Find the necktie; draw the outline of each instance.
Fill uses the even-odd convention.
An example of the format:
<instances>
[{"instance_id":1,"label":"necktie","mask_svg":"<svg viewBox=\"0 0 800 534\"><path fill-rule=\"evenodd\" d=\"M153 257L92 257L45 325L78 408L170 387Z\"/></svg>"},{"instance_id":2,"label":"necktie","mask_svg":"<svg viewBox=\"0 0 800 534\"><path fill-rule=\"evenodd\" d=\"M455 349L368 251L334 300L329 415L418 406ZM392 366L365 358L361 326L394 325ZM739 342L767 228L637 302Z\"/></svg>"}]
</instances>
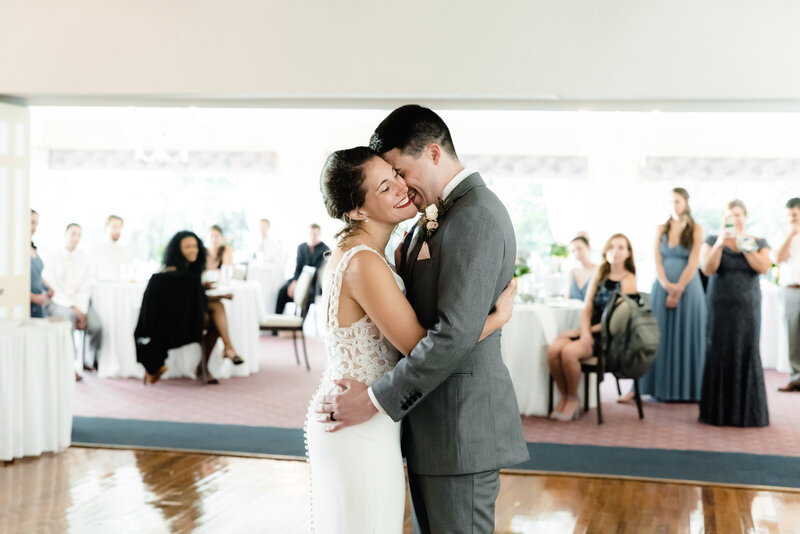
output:
<instances>
[{"instance_id":1,"label":"necktie","mask_svg":"<svg viewBox=\"0 0 800 534\"><path fill-rule=\"evenodd\" d=\"M406 252L406 259L409 260L411 255L411 252L415 247L420 235L420 229L418 225L414 225L412 232L414 232L408 248Z\"/></svg>"}]
</instances>

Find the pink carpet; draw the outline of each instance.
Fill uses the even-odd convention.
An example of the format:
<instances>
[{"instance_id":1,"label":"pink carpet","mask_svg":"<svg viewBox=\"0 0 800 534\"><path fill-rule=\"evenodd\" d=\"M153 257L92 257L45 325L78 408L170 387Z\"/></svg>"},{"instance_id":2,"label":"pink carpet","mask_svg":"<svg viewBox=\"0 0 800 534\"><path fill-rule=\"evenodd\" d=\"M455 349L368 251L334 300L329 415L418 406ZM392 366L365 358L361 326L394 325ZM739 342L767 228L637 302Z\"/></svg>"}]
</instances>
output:
<instances>
[{"instance_id":1,"label":"pink carpet","mask_svg":"<svg viewBox=\"0 0 800 534\"><path fill-rule=\"evenodd\" d=\"M163 380L153 386L144 386L139 379L99 379L92 373L85 373L83 381L77 384L75 415L83 416L302 428L309 401L319 382L324 362L324 347L319 339L307 338L312 371L308 372L295 362L291 339L262 336L260 372L249 377L228 379L215 386L202 386L189 379ZM616 388L610 374L602 387L604 425L597 426L596 413L593 409L576 422L560 423L537 417L522 417L527 441L651 448L683 449L800 456L800 393L777 393L776 388L787 381L787 376L768 369L765 373L771 425L761 429L719 428L697 423L697 405L645 402L645 420L639 421L634 405L616 404Z\"/></svg>"}]
</instances>

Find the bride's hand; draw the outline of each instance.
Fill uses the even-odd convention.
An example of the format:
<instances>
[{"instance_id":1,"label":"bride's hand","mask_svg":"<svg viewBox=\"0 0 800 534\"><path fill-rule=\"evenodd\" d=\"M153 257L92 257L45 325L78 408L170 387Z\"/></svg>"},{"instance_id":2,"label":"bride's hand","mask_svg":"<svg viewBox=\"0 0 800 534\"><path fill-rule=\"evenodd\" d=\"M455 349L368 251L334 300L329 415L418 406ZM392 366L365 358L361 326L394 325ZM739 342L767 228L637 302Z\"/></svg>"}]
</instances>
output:
<instances>
[{"instance_id":1,"label":"bride's hand","mask_svg":"<svg viewBox=\"0 0 800 534\"><path fill-rule=\"evenodd\" d=\"M495 305L495 310L492 314L496 314L502 325L507 324L511 317L513 312L513 304L515 293L514 284L512 280L505 288L498 299Z\"/></svg>"}]
</instances>

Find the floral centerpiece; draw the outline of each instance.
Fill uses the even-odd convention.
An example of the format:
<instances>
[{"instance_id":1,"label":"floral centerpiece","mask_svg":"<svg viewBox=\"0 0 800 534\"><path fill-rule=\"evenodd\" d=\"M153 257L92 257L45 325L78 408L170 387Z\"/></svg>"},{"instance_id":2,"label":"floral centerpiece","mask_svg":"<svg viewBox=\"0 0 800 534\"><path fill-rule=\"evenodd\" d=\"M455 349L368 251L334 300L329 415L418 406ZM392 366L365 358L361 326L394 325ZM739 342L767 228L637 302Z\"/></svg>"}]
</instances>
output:
<instances>
[{"instance_id":1,"label":"floral centerpiece","mask_svg":"<svg viewBox=\"0 0 800 534\"><path fill-rule=\"evenodd\" d=\"M531 270L527 263L523 258L517 257L516 259L514 271L514 278L515 290L519 289L518 288L518 281L521 276L531 273Z\"/></svg>"},{"instance_id":2,"label":"floral centerpiece","mask_svg":"<svg viewBox=\"0 0 800 534\"><path fill-rule=\"evenodd\" d=\"M568 247L561 243L552 243L550 247L549 256L551 259L548 263L552 271L561 272L562 263L568 256Z\"/></svg>"}]
</instances>

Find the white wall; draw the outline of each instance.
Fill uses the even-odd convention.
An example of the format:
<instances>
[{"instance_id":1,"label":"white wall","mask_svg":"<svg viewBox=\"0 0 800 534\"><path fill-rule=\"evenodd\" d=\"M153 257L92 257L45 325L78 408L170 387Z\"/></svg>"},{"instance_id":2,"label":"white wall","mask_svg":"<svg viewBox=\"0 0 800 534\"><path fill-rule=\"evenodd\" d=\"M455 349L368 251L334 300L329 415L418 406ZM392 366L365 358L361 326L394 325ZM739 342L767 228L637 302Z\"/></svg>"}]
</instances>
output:
<instances>
[{"instance_id":1,"label":"white wall","mask_svg":"<svg viewBox=\"0 0 800 534\"><path fill-rule=\"evenodd\" d=\"M316 104L370 106L377 102L418 100L445 107L579 107L587 105L576 101L593 101L595 107L676 108L799 108L800 70L795 68L800 52L800 3L789 0L742 1L550 0L465 0L458 2L415 0L399 2L307 0L299 3L280 0L139 0L135 2L6 0L2 4L3 29L0 33L0 94L28 97L34 103L65 101L62 97L110 97L114 103L159 98L218 99L275 105L310 100Z\"/></svg>"},{"instance_id":2,"label":"white wall","mask_svg":"<svg viewBox=\"0 0 800 534\"><path fill-rule=\"evenodd\" d=\"M29 113L25 107L0 103L0 319L20 319L30 317L30 247L29 243L30 229L30 214L28 205L29 185Z\"/></svg>"}]
</instances>

